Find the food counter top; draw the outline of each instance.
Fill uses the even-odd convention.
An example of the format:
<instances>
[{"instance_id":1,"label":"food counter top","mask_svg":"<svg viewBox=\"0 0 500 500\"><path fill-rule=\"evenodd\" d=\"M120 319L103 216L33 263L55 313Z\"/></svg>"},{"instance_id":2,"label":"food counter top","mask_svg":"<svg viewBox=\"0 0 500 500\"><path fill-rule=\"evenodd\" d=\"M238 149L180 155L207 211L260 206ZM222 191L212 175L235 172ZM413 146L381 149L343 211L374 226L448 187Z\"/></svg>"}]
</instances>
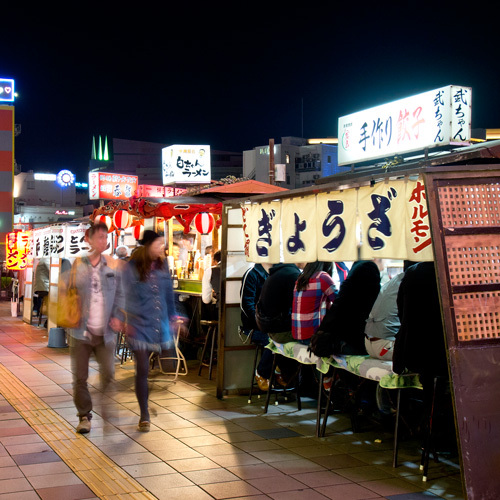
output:
<instances>
[{"instance_id":1,"label":"food counter top","mask_svg":"<svg viewBox=\"0 0 500 500\"><path fill-rule=\"evenodd\" d=\"M201 280L179 279L178 281L179 285L178 288L174 288L174 292L179 293L193 295L197 295L201 296L202 292L202 284Z\"/></svg>"}]
</instances>

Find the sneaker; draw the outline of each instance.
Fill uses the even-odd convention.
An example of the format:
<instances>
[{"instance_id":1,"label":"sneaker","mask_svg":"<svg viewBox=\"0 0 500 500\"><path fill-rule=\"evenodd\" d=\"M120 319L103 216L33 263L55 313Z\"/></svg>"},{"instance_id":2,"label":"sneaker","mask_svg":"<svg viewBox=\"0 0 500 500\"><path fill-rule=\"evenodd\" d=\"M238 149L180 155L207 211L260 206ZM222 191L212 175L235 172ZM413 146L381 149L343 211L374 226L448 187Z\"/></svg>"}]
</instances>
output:
<instances>
[{"instance_id":1,"label":"sneaker","mask_svg":"<svg viewBox=\"0 0 500 500\"><path fill-rule=\"evenodd\" d=\"M283 387L287 387L287 383L284 379L281 373L277 369L275 372L275 379L276 383Z\"/></svg>"},{"instance_id":2,"label":"sneaker","mask_svg":"<svg viewBox=\"0 0 500 500\"><path fill-rule=\"evenodd\" d=\"M90 432L91 428L91 423L89 418L85 416L84 417L80 417L80 421L76 429L76 432L82 434Z\"/></svg>"},{"instance_id":3,"label":"sneaker","mask_svg":"<svg viewBox=\"0 0 500 500\"><path fill-rule=\"evenodd\" d=\"M261 376L256 372L255 377L255 379L260 390L264 392L267 392L269 389L269 380Z\"/></svg>"},{"instance_id":4,"label":"sneaker","mask_svg":"<svg viewBox=\"0 0 500 500\"><path fill-rule=\"evenodd\" d=\"M150 422L148 421L140 421L138 425L137 430L140 432L149 432L150 430Z\"/></svg>"}]
</instances>

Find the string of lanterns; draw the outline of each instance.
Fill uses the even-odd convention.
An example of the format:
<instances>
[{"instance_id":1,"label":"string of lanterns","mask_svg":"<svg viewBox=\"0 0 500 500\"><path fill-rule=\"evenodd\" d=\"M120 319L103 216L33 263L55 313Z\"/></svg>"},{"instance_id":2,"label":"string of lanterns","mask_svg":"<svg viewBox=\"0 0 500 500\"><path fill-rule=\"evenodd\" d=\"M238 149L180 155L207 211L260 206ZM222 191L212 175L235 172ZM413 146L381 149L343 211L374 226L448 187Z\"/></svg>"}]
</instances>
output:
<instances>
[{"instance_id":1,"label":"string of lanterns","mask_svg":"<svg viewBox=\"0 0 500 500\"><path fill-rule=\"evenodd\" d=\"M132 216L127 210L119 209L121 210L116 210L112 217L102 214L95 216L94 223L102 223L106 225L108 229L108 232L116 231L122 231L129 227L133 226L133 235L136 240L141 239L144 231L143 221L134 221ZM201 212L195 215L193 220L195 228L201 235L206 235L211 233L215 226L215 220L213 214L206 212Z\"/></svg>"}]
</instances>

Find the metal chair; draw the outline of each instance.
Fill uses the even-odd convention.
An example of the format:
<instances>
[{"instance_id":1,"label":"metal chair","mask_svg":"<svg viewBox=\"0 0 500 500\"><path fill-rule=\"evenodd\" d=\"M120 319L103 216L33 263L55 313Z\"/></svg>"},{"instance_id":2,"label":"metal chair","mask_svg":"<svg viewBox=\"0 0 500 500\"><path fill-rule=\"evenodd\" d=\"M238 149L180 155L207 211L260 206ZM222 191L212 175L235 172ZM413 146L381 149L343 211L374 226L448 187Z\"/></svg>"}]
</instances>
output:
<instances>
[{"instance_id":1,"label":"metal chair","mask_svg":"<svg viewBox=\"0 0 500 500\"><path fill-rule=\"evenodd\" d=\"M202 366L209 366L209 380L211 380L216 340L218 328L218 321L212 320L201 320L200 323L201 326L208 326L207 331L202 351L198 373L199 376L201 376ZM208 365L205 361L205 357L207 352L207 347L210 342L210 352Z\"/></svg>"},{"instance_id":2,"label":"metal chair","mask_svg":"<svg viewBox=\"0 0 500 500\"><path fill-rule=\"evenodd\" d=\"M252 372L251 376L251 380L248 400L248 404L251 404L252 395L255 386L258 385L255 379L255 376L259 354L262 356L263 350L265 346L261 344L255 344L255 352ZM260 398L261 394L260 387L257 397Z\"/></svg>"},{"instance_id":3,"label":"metal chair","mask_svg":"<svg viewBox=\"0 0 500 500\"><path fill-rule=\"evenodd\" d=\"M179 348L179 340L182 323L181 320L178 324L178 328L176 334L174 334L174 352L175 356L163 356L157 353L152 353L150 360L156 355L158 356L158 360L160 372L165 375L174 375L172 381L176 381L179 375L184 376L188 374L188 369L186 360L183 354ZM172 361L175 363L175 367L174 371L166 371L162 365L162 361L165 362Z\"/></svg>"}]
</instances>

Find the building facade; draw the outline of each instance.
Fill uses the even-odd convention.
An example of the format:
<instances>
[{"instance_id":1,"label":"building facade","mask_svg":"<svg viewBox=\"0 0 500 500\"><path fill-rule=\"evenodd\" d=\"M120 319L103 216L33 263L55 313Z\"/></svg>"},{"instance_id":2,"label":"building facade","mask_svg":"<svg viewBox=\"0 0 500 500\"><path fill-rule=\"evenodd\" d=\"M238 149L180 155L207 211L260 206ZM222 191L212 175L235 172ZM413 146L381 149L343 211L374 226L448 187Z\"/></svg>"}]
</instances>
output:
<instances>
[{"instance_id":1,"label":"building facade","mask_svg":"<svg viewBox=\"0 0 500 500\"><path fill-rule=\"evenodd\" d=\"M89 170L103 170L138 176L139 184L162 185L162 149L168 146L167 144L113 138L111 142L112 146L109 152L109 160L103 160L104 156L97 154L90 160ZM219 180L229 176L241 177L243 169L243 157L242 153L215 150L211 148L211 180Z\"/></svg>"},{"instance_id":2,"label":"building facade","mask_svg":"<svg viewBox=\"0 0 500 500\"><path fill-rule=\"evenodd\" d=\"M80 189L76 188L74 183L68 186L62 187L50 175L46 177L37 175L33 171L17 173L14 178L14 225L29 225L32 229L57 222L70 221L74 219L83 217L85 208L88 203L88 192L87 188Z\"/></svg>"},{"instance_id":3,"label":"building facade","mask_svg":"<svg viewBox=\"0 0 500 500\"><path fill-rule=\"evenodd\" d=\"M279 186L291 189L306 187L314 184L317 179L343 172L348 171L351 167L339 167L337 160L337 145L327 144L309 144L307 139L294 137L281 137L281 144L274 144L274 165L284 165L285 175L284 180L276 182ZM254 179L261 182L270 182L270 145L265 145L243 152L243 176L250 179Z\"/></svg>"}]
</instances>

